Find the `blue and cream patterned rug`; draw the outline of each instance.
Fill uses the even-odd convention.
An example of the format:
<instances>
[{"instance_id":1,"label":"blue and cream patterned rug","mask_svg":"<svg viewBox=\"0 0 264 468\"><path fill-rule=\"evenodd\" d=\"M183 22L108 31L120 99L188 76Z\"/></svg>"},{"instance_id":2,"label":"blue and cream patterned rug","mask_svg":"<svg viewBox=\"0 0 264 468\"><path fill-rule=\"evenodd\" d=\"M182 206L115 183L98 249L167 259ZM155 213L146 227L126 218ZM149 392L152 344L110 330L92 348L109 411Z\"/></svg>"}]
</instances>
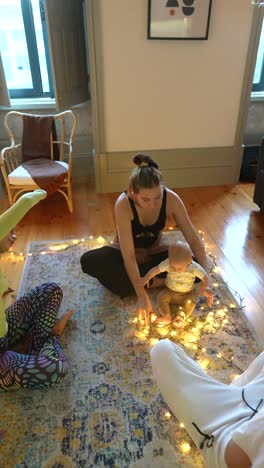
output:
<instances>
[{"instance_id":1,"label":"blue and cream patterned rug","mask_svg":"<svg viewBox=\"0 0 264 468\"><path fill-rule=\"evenodd\" d=\"M73 307L76 311L62 339L62 345L70 362L70 370L66 378L57 388L43 391L23 390L17 392L0 394L0 466L21 468L104 467L158 468L181 467L190 468L203 466L199 453L184 429L171 413L163 400L152 377L149 354L150 349L157 339L167 337L181 344L190 356L196 359L211 375L228 383L248 365L261 350L239 306L216 272L214 281L215 297L214 308L210 311L201 298L186 330L175 333L166 327L158 328L152 324L148 330L137 322L134 299L121 300L102 287L97 281L81 272L79 260L82 253L105 243L106 239L93 238L86 240L69 240L59 243L32 243L25 265L20 294L43 282L56 281L63 288L64 294L61 312ZM175 238L176 233L170 232L166 234L171 241ZM155 289L150 293L155 302Z\"/></svg>"}]
</instances>

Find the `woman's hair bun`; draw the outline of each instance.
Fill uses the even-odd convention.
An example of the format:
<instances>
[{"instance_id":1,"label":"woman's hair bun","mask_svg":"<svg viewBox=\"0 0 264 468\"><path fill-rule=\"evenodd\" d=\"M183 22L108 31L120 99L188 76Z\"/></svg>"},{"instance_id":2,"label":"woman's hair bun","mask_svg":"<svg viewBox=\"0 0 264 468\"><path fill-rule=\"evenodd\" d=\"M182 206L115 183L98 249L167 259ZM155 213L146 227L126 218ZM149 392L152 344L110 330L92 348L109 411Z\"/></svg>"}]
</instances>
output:
<instances>
[{"instance_id":1,"label":"woman's hair bun","mask_svg":"<svg viewBox=\"0 0 264 468\"><path fill-rule=\"evenodd\" d=\"M158 169L159 169L159 167L157 163L148 155L147 154L137 153L133 158L133 163L139 167L152 167Z\"/></svg>"}]
</instances>

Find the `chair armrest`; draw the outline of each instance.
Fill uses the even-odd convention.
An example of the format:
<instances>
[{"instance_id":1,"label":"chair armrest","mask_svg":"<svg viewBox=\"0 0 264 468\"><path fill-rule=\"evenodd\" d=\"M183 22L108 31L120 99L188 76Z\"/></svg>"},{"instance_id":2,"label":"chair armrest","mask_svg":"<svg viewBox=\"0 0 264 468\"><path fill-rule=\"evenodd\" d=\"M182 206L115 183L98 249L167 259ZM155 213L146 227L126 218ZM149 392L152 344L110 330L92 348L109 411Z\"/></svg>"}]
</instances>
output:
<instances>
[{"instance_id":1,"label":"chair armrest","mask_svg":"<svg viewBox=\"0 0 264 468\"><path fill-rule=\"evenodd\" d=\"M12 146L8 146L10 147L6 147L1 150L0 157L0 164L3 165L4 165L5 160L9 153L12 149Z\"/></svg>"},{"instance_id":2,"label":"chair armrest","mask_svg":"<svg viewBox=\"0 0 264 468\"><path fill-rule=\"evenodd\" d=\"M1 156L4 158L6 152L9 153L9 151L13 151L16 150L22 146L21 144L16 144L18 145L13 145L6 147L4 147L1 151Z\"/></svg>"},{"instance_id":3,"label":"chair armrest","mask_svg":"<svg viewBox=\"0 0 264 468\"><path fill-rule=\"evenodd\" d=\"M19 163L16 152L17 152L17 149L21 147L21 143L16 145L12 145L8 147L6 147L1 150L0 157L0 164L2 171L7 171L7 175L8 174L13 171L12 170L19 165Z\"/></svg>"}]
</instances>

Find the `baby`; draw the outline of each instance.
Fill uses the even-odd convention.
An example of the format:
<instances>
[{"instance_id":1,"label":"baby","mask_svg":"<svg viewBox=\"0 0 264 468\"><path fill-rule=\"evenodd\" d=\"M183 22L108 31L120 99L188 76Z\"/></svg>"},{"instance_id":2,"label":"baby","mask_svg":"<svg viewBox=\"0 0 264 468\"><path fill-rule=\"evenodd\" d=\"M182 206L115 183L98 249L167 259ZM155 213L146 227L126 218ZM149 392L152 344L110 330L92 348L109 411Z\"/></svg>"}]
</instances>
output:
<instances>
[{"instance_id":1,"label":"baby","mask_svg":"<svg viewBox=\"0 0 264 468\"><path fill-rule=\"evenodd\" d=\"M192 313L196 306L197 298L194 287L195 279L198 278L201 280L197 295L204 295L210 307L213 302L213 292L208 285L208 275L204 269L192 259L192 253L190 247L184 242L178 241L173 245L169 246L168 253L168 258L155 267L150 270L143 279L143 285L148 284L151 279L162 272L168 272L167 276L165 280L165 288L158 294L157 299L158 308L160 316L154 321L157 323L167 324L173 321L174 325L179 327L183 326L183 319L178 316L172 321L170 309L170 304L177 304L183 308L184 315L188 318Z\"/></svg>"}]
</instances>

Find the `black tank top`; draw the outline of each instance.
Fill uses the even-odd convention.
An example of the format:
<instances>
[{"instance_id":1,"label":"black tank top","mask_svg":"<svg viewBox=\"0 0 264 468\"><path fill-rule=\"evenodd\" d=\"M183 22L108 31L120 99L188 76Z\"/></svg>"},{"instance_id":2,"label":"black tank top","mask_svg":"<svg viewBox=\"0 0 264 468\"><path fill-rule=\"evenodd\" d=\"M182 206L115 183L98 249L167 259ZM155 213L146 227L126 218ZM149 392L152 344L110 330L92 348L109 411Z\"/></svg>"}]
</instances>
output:
<instances>
[{"instance_id":1,"label":"black tank top","mask_svg":"<svg viewBox=\"0 0 264 468\"><path fill-rule=\"evenodd\" d=\"M137 211L133 200L128 197L129 202L134 216L133 220L131 222L133 239L135 248L147 248L151 247L155 243L159 236L161 231L165 227L166 219L166 207L167 193L165 187L163 190L163 196L162 203L158 218L154 224L150 225L144 226L140 223Z\"/></svg>"}]
</instances>

